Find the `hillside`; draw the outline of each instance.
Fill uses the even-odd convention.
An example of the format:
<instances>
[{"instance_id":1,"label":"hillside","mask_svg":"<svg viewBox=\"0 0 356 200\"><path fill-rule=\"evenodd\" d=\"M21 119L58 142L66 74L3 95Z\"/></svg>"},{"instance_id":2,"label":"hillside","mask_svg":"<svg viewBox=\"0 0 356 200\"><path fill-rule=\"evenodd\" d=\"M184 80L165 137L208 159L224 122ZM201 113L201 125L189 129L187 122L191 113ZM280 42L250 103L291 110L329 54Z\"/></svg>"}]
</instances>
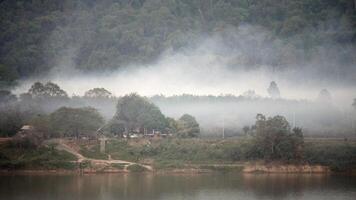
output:
<instances>
[{"instance_id":1,"label":"hillside","mask_svg":"<svg viewBox=\"0 0 356 200\"><path fill-rule=\"evenodd\" d=\"M306 63L331 57L333 63L325 62L323 67L333 69L337 66L343 74L348 75L347 70L353 69L356 59L354 55L356 30L355 2L351 0L329 0L325 1L313 0L296 0L284 1L262 0L211 0L207 1L197 0L116 0L97 1L93 0L73 0L53 1L35 0L31 1L21 0L1 0L0 6L0 82L2 87L12 85L19 79L44 74L54 68L73 67L84 72L103 71L118 69L133 63L145 64L155 61L165 51L184 51L187 46L198 44L201 39L218 34L222 36L223 40L218 42L227 43L228 49L241 48L240 35L234 36L235 30L243 26L252 26L250 32L257 33L263 30L264 34L262 44L254 44L259 42L254 39L248 40L248 44L253 49L243 51L239 57L232 59L229 65L233 66L242 62L251 68L267 65L277 69L290 68L298 68ZM255 49L266 49L263 43L268 43L272 50L271 55L264 59L265 51L255 53Z\"/></svg>"}]
</instances>

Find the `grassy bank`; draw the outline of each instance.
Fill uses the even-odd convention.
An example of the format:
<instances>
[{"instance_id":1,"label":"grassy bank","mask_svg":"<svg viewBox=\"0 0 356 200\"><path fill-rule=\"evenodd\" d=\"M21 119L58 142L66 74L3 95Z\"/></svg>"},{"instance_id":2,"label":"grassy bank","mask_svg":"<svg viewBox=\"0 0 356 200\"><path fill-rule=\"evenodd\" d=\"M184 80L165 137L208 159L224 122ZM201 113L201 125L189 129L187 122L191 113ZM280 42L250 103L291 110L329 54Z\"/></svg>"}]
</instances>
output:
<instances>
[{"instance_id":1,"label":"grassy bank","mask_svg":"<svg viewBox=\"0 0 356 200\"><path fill-rule=\"evenodd\" d=\"M226 140L187 139L175 139L153 140L139 139L141 140L110 140L107 146L107 153L111 155L113 159L121 159L151 164L157 169L167 169L182 168L193 165L198 166L211 166L215 164L229 164L261 160L261 158L256 150L257 148L250 139ZM305 141L302 153L302 158L299 160L284 160L281 162L292 164L305 164L329 166L334 171L347 171L356 168L356 142L350 141ZM267 162L274 162L272 159Z\"/></svg>"},{"instance_id":2,"label":"grassy bank","mask_svg":"<svg viewBox=\"0 0 356 200\"><path fill-rule=\"evenodd\" d=\"M36 149L23 149L11 146L12 145L0 145L0 169L12 170L39 169L43 170L62 169L66 169L71 170L76 168L76 163L70 161L76 161L76 157L64 151L60 151L56 150L53 146L45 147L40 147Z\"/></svg>"},{"instance_id":3,"label":"grassy bank","mask_svg":"<svg viewBox=\"0 0 356 200\"><path fill-rule=\"evenodd\" d=\"M80 146L80 151L86 158L103 159L107 159L109 154L114 159L130 161L150 165L156 170L190 169L216 171L228 172L233 171L242 171L244 166L248 162L254 162L263 160L259 155L253 143L250 139L215 140L201 139L178 139L172 138L159 140L137 139L126 140L116 139L109 140L106 147L106 153L100 153L99 149L99 145L95 144L91 146ZM304 144L301 160L266 160L271 163L275 162L278 163L308 165L318 165L329 166L332 171L339 172L346 172L356 168L356 142L348 141L323 141L307 140ZM35 149L23 149L7 145L0 145L0 169L18 170L29 169L67 169L72 170L78 167L73 161L77 160L73 155L63 151L58 151L52 146L42 147ZM138 166L133 165L127 170L136 172L143 171ZM125 169L124 165L120 165L112 164L112 168L121 170Z\"/></svg>"},{"instance_id":4,"label":"grassy bank","mask_svg":"<svg viewBox=\"0 0 356 200\"><path fill-rule=\"evenodd\" d=\"M326 141L322 142L314 141L306 141L304 147L304 159L307 163L314 164L319 164L324 165L330 167L332 171L339 172L349 171L356 168L356 142L340 141Z\"/></svg>"}]
</instances>

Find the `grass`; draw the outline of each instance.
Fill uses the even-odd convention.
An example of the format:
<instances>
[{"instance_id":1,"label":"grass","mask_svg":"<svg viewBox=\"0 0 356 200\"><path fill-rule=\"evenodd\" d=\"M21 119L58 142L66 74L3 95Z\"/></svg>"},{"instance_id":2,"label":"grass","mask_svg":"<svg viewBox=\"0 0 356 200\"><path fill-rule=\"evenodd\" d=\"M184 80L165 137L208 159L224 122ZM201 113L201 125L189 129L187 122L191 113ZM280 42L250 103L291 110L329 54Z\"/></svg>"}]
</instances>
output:
<instances>
[{"instance_id":1,"label":"grass","mask_svg":"<svg viewBox=\"0 0 356 200\"><path fill-rule=\"evenodd\" d=\"M99 159L106 160L108 159L108 155L104 153L101 153L100 150L100 146L98 145L94 145L96 146L93 146L89 148L85 147L86 146L81 146L80 151L80 152L83 156L88 158Z\"/></svg>"},{"instance_id":2,"label":"grass","mask_svg":"<svg viewBox=\"0 0 356 200\"><path fill-rule=\"evenodd\" d=\"M304 150L304 159L309 163L314 164L318 164L330 166L332 171L347 171L356 168L356 144L351 142L344 141L340 141L336 142L332 141L320 142L315 141L311 142L306 142Z\"/></svg>"},{"instance_id":3,"label":"grass","mask_svg":"<svg viewBox=\"0 0 356 200\"><path fill-rule=\"evenodd\" d=\"M219 140L197 139L172 139L154 140L150 141L146 140L134 143L127 140L120 140L114 139L107 142L106 155L99 152L99 144L90 148L82 147L81 153L88 158L101 159L108 159L107 154L111 155L112 159L117 159L135 162L143 162L146 160L151 160L153 165L156 169L172 169L183 168L187 166L193 166L204 169L210 169L216 171L237 171L241 170L239 166L233 165L216 165L219 164L229 164L254 160L259 158L254 154L255 146L251 145L250 140ZM75 156L64 151L58 151L52 146L35 149L20 149L13 147L12 146L0 146L0 169L72 169L76 168L75 163L71 162L76 160ZM346 171L356 168L356 143L345 141L314 141L306 140L303 152L303 163L318 164L330 166L333 171ZM124 169L125 166L120 164L111 166L118 169ZM133 171L139 170L137 166L131 166ZM82 167L87 167L84 162Z\"/></svg>"},{"instance_id":4,"label":"grass","mask_svg":"<svg viewBox=\"0 0 356 200\"><path fill-rule=\"evenodd\" d=\"M41 147L37 149L21 149L8 145L0 147L0 168L3 169L64 169L72 169L76 168L76 164L70 161L76 161L76 157L73 155L64 151L59 151L54 148L54 146L45 147Z\"/></svg>"}]
</instances>

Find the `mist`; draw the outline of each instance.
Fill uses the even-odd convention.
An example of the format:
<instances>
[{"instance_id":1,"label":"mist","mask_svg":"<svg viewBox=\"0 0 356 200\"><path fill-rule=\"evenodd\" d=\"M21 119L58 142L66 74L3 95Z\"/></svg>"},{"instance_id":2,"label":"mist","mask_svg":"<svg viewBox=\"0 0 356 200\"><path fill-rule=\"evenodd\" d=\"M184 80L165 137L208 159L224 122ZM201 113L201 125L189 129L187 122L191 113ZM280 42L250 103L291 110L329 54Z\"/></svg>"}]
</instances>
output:
<instances>
[{"instance_id":1,"label":"mist","mask_svg":"<svg viewBox=\"0 0 356 200\"><path fill-rule=\"evenodd\" d=\"M286 42L280 39L270 38L270 33L261 27L247 25L243 25L236 28L230 28L223 31L197 37L186 46L178 49L167 48L155 61L145 64L129 64L125 66L121 66L116 70L109 70L97 72L83 72L77 68L73 59L76 53L75 48L70 48L65 56L53 58L58 63L48 74L20 80L19 86L15 89L15 93L19 94L27 91L35 81L50 81L56 83L71 96L83 95L89 89L100 87L106 88L116 97L135 92L143 96L152 97L156 95L163 95L169 97L185 94L197 96L222 96L226 95L239 96L244 96L246 91L253 91L256 99L231 102L182 102L178 103L156 100L152 99L167 116L177 118L185 113L193 114L204 128L211 130L220 130L222 126L240 131L243 126L253 124L255 115L262 112L268 116L277 115L284 115L293 125L303 127L317 133L330 132L335 133L340 131L340 127L353 126L351 108L352 101L356 94L356 68L350 64L343 62L342 57L355 59L356 52L352 45L340 47L335 44L325 44L316 51L308 53L301 51L290 45L293 41ZM316 100L320 91L325 88L331 92L332 102L326 106L321 105ZM281 100L270 99L267 91L270 81L277 82L281 95ZM115 105L111 104L99 108L106 118L110 119L114 113ZM320 128L331 120L333 124L328 128ZM321 30L310 30L317 32Z\"/></svg>"},{"instance_id":2,"label":"mist","mask_svg":"<svg viewBox=\"0 0 356 200\"><path fill-rule=\"evenodd\" d=\"M182 94L205 95L233 94L238 95L248 90L253 90L258 94L264 97L268 96L266 89L271 81L276 81L281 91L283 98L292 99L315 99L321 89L326 88L331 91L336 102L350 103L355 92L356 74L356 67L340 63L333 57L338 57L345 53L349 56L354 56L355 50L352 46L342 48L345 52L338 52L341 47L326 45L317 52L311 55L312 59L308 62L296 58L306 52L300 52L290 56L280 55L284 50L297 51L281 41L277 39L272 40L268 37L269 33L262 28L245 25L235 29L230 29L223 32L205 36L201 36L189 45L178 50L168 49L164 52L152 63L144 65L130 64L126 66L122 66L117 70L94 73L85 73L77 69L72 59L76 55L53 58L59 63L46 76L29 78L20 81L20 86L16 89L16 93L25 92L34 81L52 81L57 83L61 86L70 94L82 95L86 91L95 87L105 87L117 96L133 92L148 96L159 94L171 96ZM284 63L278 64L272 63L278 58L284 58ZM328 54L335 54L330 58ZM73 54L76 52L68 51Z\"/></svg>"}]
</instances>

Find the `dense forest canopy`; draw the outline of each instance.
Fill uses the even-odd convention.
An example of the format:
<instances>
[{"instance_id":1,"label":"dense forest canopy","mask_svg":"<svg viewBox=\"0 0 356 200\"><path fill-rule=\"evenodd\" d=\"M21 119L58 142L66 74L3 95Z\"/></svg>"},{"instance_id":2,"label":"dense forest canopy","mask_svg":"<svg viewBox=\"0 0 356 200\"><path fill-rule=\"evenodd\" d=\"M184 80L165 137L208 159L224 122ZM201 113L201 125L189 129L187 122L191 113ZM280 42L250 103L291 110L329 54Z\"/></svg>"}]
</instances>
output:
<instances>
[{"instance_id":1,"label":"dense forest canopy","mask_svg":"<svg viewBox=\"0 0 356 200\"><path fill-rule=\"evenodd\" d=\"M332 70L338 67L342 73L347 74L346 70L350 70L355 64L356 8L354 0L285 0L281 1L267 0L107 0L102 1L90 0L67 0L59 1L37 0L2 0L0 4L0 86L14 85L18 79L45 74L58 67L71 66L83 72L112 70L120 68L132 63L147 63L154 62L163 52L168 50L175 51L184 49L188 45L192 45L203 37L216 34L221 34L224 42L232 48L239 48L238 39L230 32L242 26L248 25L261 28L267 32L262 41L246 41L254 48L244 50L243 58L239 57L228 64L235 66L236 62L242 62L250 68L265 64L277 69L288 67L297 68L314 59L314 54L323 55L320 59L329 58L335 63L323 63L324 67ZM265 42L272 44L273 53L266 60L263 53L259 51ZM258 33L259 28L253 30Z\"/></svg>"}]
</instances>

